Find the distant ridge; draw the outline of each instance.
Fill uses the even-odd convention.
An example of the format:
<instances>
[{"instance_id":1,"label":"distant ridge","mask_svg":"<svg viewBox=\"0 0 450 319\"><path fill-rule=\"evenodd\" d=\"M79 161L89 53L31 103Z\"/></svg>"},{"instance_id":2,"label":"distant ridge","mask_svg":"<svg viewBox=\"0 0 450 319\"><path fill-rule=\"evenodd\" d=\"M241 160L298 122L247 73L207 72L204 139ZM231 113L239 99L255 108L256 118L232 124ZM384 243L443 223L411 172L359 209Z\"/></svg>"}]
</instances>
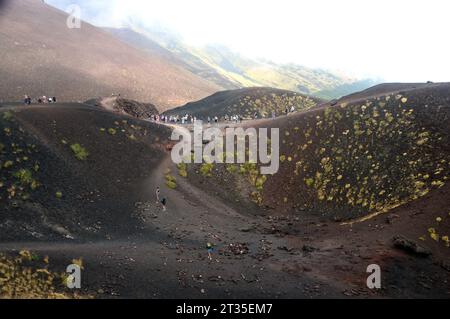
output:
<instances>
[{"instance_id":1,"label":"distant ridge","mask_svg":"<svg viewBox=\"0 0 450 319\"><path fill-rule=\"evenodd\" d=\"M183 106L171 110L165 113L168 115L185 115L186 113L201 118L213 117L217 116L221 118L227 116L238 115L244 118L253 118L256 112L258 117L271 117L273 114L278 116L284 113L287 107L290 111L293 106L296 111L309 109L314 107L323 102L323 101L317 98L313 98L296 92L272 88L258 87L248 88L218 92L206 98L199 101L189 103Z\"/></svg>"}]
</instances>

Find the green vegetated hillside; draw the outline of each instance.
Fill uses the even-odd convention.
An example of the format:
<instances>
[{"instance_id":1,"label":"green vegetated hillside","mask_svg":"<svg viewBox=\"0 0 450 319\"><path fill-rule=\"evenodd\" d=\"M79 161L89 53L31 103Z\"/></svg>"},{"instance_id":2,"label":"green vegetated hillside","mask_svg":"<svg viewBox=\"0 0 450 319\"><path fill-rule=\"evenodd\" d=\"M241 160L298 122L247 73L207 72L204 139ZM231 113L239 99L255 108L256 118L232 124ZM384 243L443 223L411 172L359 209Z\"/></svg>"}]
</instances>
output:
<instances>
[{"instance_id":1,"label":"green vegetated hillside","mask_svg":"<svg viewBox=\"0 0 450 319\"><path fill-rule=\"evenodd\" d=\"M362 80L339 74L335 72L307 67L295 64L280 64L269 61L248 58L231 50L224 45L209 45L201 47L196 47L185 44L181 38L167 30L157 29L150 29L133 25L133 29L106 29L111 33L122 40L134 46L156 55L169 57L173 63L225 89L234 89L246 87L272 87L299 92L303 94L314 95L326 99L332 99L365 89L375 84L375 81L367 79Z\"/></svg>"},{"instance_id":2,"label":"green vegetated hillside","mask_svg":"<svg viewBox=\"0 0 450 319\"><path fill-rule=\"evenodd\" d=\"M362 217L386 211L425 196L432 191L443 187L450 176L450 140L448 127L450 127L450 85L444 84L409 91L405 93L388 94L362 101L337 103L333 106L329 105L290 117L285 117L262 125L281 128L280 171L273 176L261 176L257 165L209 165L210 174L201 174L203 170L197 170L207 181L208 187L214 183L215 176L231 184L230 190L239 189L250 199L259 205L287 212L308 212L339 220ZM448 200L450 195L446 193L444 200Z\"/></svg>"},{"instance_id":3,"label":"green vegetated hillside","mask_svg":"<svg viewBox=\"0 0 450 319\"><path fill-rule=\"evenodd\" d=\"M239 115L245 118L254 118L255 111L259 117L271 117L273 111L278 116L284 113L286 108L290 109L293 105L296 111L311 109L324 101L295 92L270 88L248 88L242 89L219 92L200 101L189 103L184 106L166 112L165 115L181 115L190 114L201 119L217 116L223 119L224 116Z\"/></svg>"},{"instance_id":4,"label":"green vegetated hillside","mask_svg":"<svg viewBox=\"0 0 450 319\"><path fill-rule=\"evenodd\" d=\"M324 98L331 99L343 96L372 86L375 82L371 80L359 80L326 70L310 68L295 64L279 64L272 62L247 58L223 46L215 46L211 45L200 48L196 48L184 46L184 58L190 60L194 60L198 59L206 64L215 70L230 82L240 87L251 87L255 86L266 87L272 87L294 91L304 94L313 95Z\"/></svg>"}]
</instances>

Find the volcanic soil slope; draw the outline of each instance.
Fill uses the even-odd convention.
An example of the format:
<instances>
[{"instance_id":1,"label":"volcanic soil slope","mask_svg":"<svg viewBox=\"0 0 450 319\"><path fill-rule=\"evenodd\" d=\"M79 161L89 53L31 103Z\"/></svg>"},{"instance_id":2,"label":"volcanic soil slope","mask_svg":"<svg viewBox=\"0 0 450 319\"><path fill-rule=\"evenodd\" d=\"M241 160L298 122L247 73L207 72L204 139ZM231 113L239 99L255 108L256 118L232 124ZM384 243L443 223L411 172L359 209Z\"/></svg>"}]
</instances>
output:
<instances>
[{"instance_id":1,"label":"volcanic soil slope","mask_svg":"<svg viewBox=\"0 0 450 319\"><path fill-rule=\"evenodd\" d=\"M315 298L328 297L361 298L448 298L450 292L449 275L450 265L449 242L450 223L448 173L449 153L449 84L438 84L405 91L387 92L380 96L327 105L277 119L244 122L245 126L278 127L281 134L280 171L272 176L261 176L257 164L230 164L174 165L170 157L170 130L163 126L104 111L83 104L66 104L26 107L0 106L1 140L1 235L0 251L9 259L20 253L35 271L37 267L63 273L69 263L82 264L84 277L81 295L99 298L202 298ZM366 287L367 265L378 264L382 271L382 288L373 290ZM161 187L161 196L167 199L167 211L163 210L154 193L157 186ZM208 242L214 244L213 260L208 259L206 248ZM5 295L15 287L10 278ZM12 265L0 257L1 264Z\"/></svg>"},{"instance_id":2,"label":"volcanic soil slope","mask_svg":"<svg viewBox=\"0 0 450 319\"><path fill-rule=\"evenodd\" d=\"M116 96L110 96L112 97L92 99L85 102L86 104L98 107L102 109L114 112L118 114L127 115L135 118L142 119L149 119L153 115L159 114L156 106L150 103L143 103L132 100L126 99Z\"/></svg>"},{"instance_id":3,"label":"volcanic soil slope","mask_svg":"<svg viewBox=\"0 0 450 319\"><path fill-rule=\"evenodd\" d=\"M95 96L110 96L113 92L127 98L152 103L162 111L196 99L204 98L221 88L210 83L178 65L174 64L170 58L142 51L117 39L106 31L82 21L81 28L67 28L68 14L46 4L40 0L8 0L3 3L0 13L0 69L2 73L0 80L0 96L2 101L18 101L26 94L34 98L40 96L56 96L59 101L84 101Z\"/></svg>"},{"instance_id":4,"label":"volcanic soil slope","mask_svg":"<svg viewBox=\"0 0 450 319\"><path fill-rule=\"evenodd\" d=\"M137 184L151 173L151 168L163 158L164 142L160 140L160 136L168 136L167 129L131 118L104 111L82 104L55 104L42 106L35 105L30 108L19 107L0 107L0 186L1 210L0 239L17 241L73 238L105 238L116 233L127 233L134 227L133 220L127 212L133 209L133 200L138 194Z\"/></svg>"},{"instance_id":5,"label":"volcanic soil slope","mask_svg":"<svg viewBox=\"0 0 450 319\"><path fill-rule=\"evenodd\" d=\"M422 87L399 92L394 85L394 93L388 93L365 99L359 97L355 102L347 98L333 106L327 106L301 114L272 122L268 126L281 128L280 172L268 178L263 194L263 203L268 206L281 208L287 211L292 210L309 209L338 220L362 217L370 214L382 212L415 200L443 187L449 178L450 153L450 105L450 84L441 84Z\"/></svg>"}]
</instances>

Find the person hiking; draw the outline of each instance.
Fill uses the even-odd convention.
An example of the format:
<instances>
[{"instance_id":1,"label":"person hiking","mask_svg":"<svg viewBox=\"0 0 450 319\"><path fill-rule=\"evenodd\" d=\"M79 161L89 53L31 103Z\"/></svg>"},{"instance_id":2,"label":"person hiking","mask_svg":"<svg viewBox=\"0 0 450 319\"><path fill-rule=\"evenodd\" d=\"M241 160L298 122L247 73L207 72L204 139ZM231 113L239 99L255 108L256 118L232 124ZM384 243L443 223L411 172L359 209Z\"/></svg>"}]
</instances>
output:
<instances>
[{"instance_id":1,"label":"person hiking","mask_svg":"<svg viewBox=\"0 0 450 319\"><path fill-rule=\"evenodd\" d=\"M157 187L155 192L156 194L156 203L159 203L160 201L160 187Z\"/></svg>"},{"instance_id":2,"label":"person hiking","mask_svg":"<svg viewBox=\"0 0 450 319\"><path fill-rule=\"evenodd\" d=\"M166 210L166 202L167 204L166 199L164 196L164 198L162 198L161 202L164 213Z\"/></svg>"},{"instance_id":3,"label":"person hiking","mask_svg":"<svg viewBox=\"0 0 450 319\"><path fill-rule=\"evenodd\" d=\"M211 262L212 260L212 253L214 252L214 248L213 244L212 244L208 242L206 246L208 255L208 258Z\"/></svg>"}]
</instances>

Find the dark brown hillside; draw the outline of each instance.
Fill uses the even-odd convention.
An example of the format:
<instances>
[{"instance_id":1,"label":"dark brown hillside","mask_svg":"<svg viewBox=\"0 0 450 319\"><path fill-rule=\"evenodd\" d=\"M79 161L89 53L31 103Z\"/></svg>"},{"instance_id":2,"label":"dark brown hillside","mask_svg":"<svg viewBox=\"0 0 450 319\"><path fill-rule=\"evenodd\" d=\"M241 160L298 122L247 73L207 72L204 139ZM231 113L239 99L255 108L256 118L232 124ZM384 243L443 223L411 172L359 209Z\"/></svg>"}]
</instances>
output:
<instances>
[{"instance_id":1,"label":"dark brown hillside","mask_svg":"<svg viewBox=\"0 0 450 319\"><path fill-rule=\"evenodd\" d=\"M163 127L104 111L82 104L56 104L51 106L13 107L0 107L0 240L60 240L71 238L78 240L86 240L93 237L103 239L136 230L140 223L130 215L134 208L134 203L141 193L138 187L152 171L164 155L165 149L164 139L169 135L169 130Z\"/></svg>"},{"instance_id":2,"label":"dark brown hillside","mask_svg":"<svg viewBox=\"0 0 450 319\"><path fill-rule=\"evenodd\" d=\"M114 97L92 99L85 102L87 104L120 114L124 115L128 115L136 118L143 119L149 119L151 116L159 113L157 109L153 104L147 103L143 103L136 101L113 96Z\"/></svg>"},{"instance_id":3,"label":"dark brown hillside","mask_svg":"<svg viewBox=\"0 0 450 319\"><path fill-rule=\"evenodd\" d=\"M357 100L364 99L375 98L384 95L392 94L401 92L404 93L408 91L419 89L438 87L442 86L442 83L435 83L429 82L431 83L387 83L379 84L362 91L358 92L345 96L338 100L340 102L349 102L351 101L356 102Z\"/></svg>"},{"instance_id":4,"label":"dark brown hillside","mask_svg":"<svg viewBox=\"0 0 450 319\"><path fill-rule=\"evenodd\" d=\"M69 29L66 24L67 14L45 4L39 0L15 0L6 2L0 12L0 101L14 101L21 100L25 94L35 97L44 95L58 97L60 101L83 101L95 96L109 96L113 93L119 93L126 98L152 103L162 110L204 97L218 90L217 86L211 84L183 68L175 65L169 60L159 55L146 53L119 40L105 31L83 22L81 29Z\"/></svg>"}]
</instances>

